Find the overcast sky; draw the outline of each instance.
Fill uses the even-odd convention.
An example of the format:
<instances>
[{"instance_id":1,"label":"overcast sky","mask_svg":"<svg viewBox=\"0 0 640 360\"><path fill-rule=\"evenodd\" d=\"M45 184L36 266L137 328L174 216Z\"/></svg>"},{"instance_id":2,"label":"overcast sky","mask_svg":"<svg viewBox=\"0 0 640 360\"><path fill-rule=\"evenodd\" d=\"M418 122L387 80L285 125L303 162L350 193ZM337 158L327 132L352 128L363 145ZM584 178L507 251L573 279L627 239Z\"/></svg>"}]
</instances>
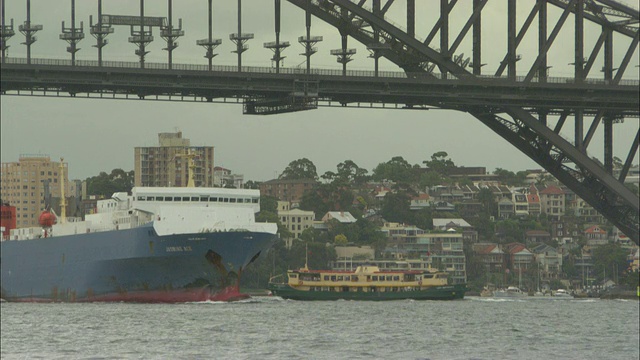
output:
<instances>
[{"instance_id":1,"label":"overcast sky","mask_svg":"<svg viewBox=\"0 0 640 360\"><path fill-rule=\"evenodd\" d=\"M70 177L83 179L114 168L133 169L133 148L137 146L157 146L157 133L179 130L195 145L215 146L215 163L245 175L245 180L266 180L276 177L291 161L305 157L316 163L319 175L334 168L348 158L370 171L379 163L400 155L413 164L422 162L438 151L447 151L456 164L466 166L485 166L490 172L499 167L515 171L540 167L471 116L464 113L444 110L386 110L323 108L312 111L266 116L243 116L241 105L123 100L102 100L1 96L0 149L2 162L16 161L21 154L48 154L53 160L63 156L69 164ZM64 42L58 39L62 20L69 27L71 0L32 0L32 23L45 25L31 51L34 58L70 58ZM271 51L263 48L262 43L275 40L272 0L244 0L242 31L256 34L242 60L245 66L270 66ZM174 52L174 63L205 64L204 49L195 45L195 40L207 37L207 1L182 0L174 2L173 19L182 18L185 36L179 39L180 46ZM491 2L483 12L483 73L493 74L506 50L506 1ZM236 31L237 6L234 0L214 0L214 37L223 39L213 63L220 65L235 65L238 60L228 34ZM295 39L305 33L303 11L283 0L281 41L291 41L291 47L285 50L285 67L305 66L301 47ZM569 77L573 75L573 22L570 16L549 55L550 76ZM319 52L312 57L312 67L341 69L329 51L340 47L339 32L313 17L312 35L321 35L325 40L317 45ZM117 26L104 50L104 60L137 61L135 46L127 42L130 28ZM79 43L78 59L96 60L95 40L88 34L89 15L97 15L97 1L77 0L76 22L84 21L86 38ZM17 26L26 19L26 0L6 0L6 22L14 18L17 35L9 40L8 56L23 57L27 54L23 36L17 32ZM628 119L614 127L614 155L624 159L638 128L638 119ZM439 2L432 0L419 0L417 6L416 37L424 38L437 19ZM517 50L524 58L518 64L518 75L525 75L537 52L537 32L533 27ZM139 2L128 0L103 1L103 14L139 15ZM364 46L350 39L348 46L358 50L348 69L373 70L373 62ZM467 19L471 2L464 1L456 5L450 31L451 43ZM166 62L165 43L154 28L155 41L149 46L148 62ZM145 16L167 16L166 0L146 0ZM585 20L586 57L601 28ZM387 17L396 23L405 24L403 1L396 1ZM614 39L616 64L623 58L629 40L617 35ZM518 0L518 27L523 22L535 2ZM602 133L601 128L589 148L590 155L602 158ZM638 53L637 49L626 77L638 79ZM549 34L561 12L549 5ZM471 56L470 35L457 51ZM602 56L592 69L592 77L601 77ZM574 131L568 120L562 134L569 139ZM398 71L394 64L381 60L383 70Z\"/></svg>"}]
</instances>

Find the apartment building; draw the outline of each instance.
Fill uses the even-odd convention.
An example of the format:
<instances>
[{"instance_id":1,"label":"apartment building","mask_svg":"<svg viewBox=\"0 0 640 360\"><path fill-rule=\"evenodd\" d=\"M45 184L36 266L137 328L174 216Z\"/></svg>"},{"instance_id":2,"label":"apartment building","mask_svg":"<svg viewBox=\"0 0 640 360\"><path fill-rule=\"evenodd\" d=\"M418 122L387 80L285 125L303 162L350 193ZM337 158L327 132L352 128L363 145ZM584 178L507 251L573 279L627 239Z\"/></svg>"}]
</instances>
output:
<instances>
[{"instance_id":1,"label":"apartment building","mask_svg":"<svg viewBox=\"0 0 640 360\"><path fill-rule=\"evenodd\" d=\"M52 161L48 155L21 155L17 162L2 163L0 173L0 196L5 203L16 207L16 227L21 228L38 226L38 218L42 210L51 205L52 198L60 198L61 192L60 182L64 177L65 191L65 198L76 191L69 186L67 162L59 161Z\"/></svg>"},{"instance_id":2,"label":"apartment building","mask_svg":"<svg viewBox=\"0 0 640 360\"><path fill-rule=\"evenodd\" d=\"M555 221L559 221L565 212L565 195L564 191L560 188L552 185L540 191L539 193L541 205L541 211L547 214L550 220Z\"/></svg>"},{"instance_id":3,"label":"apartment building","mask_svg":"<svg viewBox=\"0 0 640 360\"><path fill-rule=\"evenodd\" d=\"M214 146L191 146L190 140L182 137L182 131L174 133L158 133L159 146L153 147L135 147L134 152L134 171L135 175L134 182L135 186L170 187L182 187L187 186L189 173L189 159L191 158L195 166L194 171L195 187L214 187Z\"/></svg>"},{"instance_id":4,"label":"apartment building","mask_svg":"<svg viewBox=\"0 0 640 360\"><path fill-rule=\"evenodd\" d=\"M260 184L260 192L262 196L271 196L280 201L288 201L294 206L300 203L305 192L312 189L316 184L318 182L313 179L274 179L272 180L266 181Z\"/></svg>"}]
</instances>

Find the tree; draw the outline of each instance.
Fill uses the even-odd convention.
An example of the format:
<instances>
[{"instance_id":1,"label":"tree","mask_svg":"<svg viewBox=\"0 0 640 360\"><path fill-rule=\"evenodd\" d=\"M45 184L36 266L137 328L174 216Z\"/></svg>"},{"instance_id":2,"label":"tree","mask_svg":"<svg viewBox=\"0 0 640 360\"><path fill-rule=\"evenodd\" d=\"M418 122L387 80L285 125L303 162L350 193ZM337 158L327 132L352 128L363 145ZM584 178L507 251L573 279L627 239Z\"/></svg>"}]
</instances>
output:
<instances>
[{"instance_id":1,"label":"tree","mask_svg":"<svg viewBox=\"0 0 640 360\"><path fill-rule=\"evenodd\" d=\"M103 172L96 176L92 177L86 179L87 187L87 195L101 195L105 197L110 197L117 192L125 192L130 193L134 183L134 171L125 172L123 169L113 169L110 174Z\"/></svg>"},{"instance_id":2,"label":"tree","mask_svg":"<svg viewBox=\"0 0 640 360\"><path fill-rule=\"evenodd\" d=\"M280 222L280 219L277 213L269 211L260 211L256 216L255 222L263 222L276 223L278 227L278 233L282 239L293 238L293 235L287 227Z\"/></svg>"},{"instance_id":3,"label":"tree","mask_svg":"<svg viewBox=\"0 0 640 360\"><path fill-rule=\"evenodd\" d=\"M291 161L279 177L279 179L295 180L306 179L312 179L317 180L318 176L316 167L313 162L306 158Z\"/></svg>"},{"instance_id":4,"label":"tree","mask_svg":"<svg viewBox=\"0 0 640 360\"><path fill-rule=\"evenodd\" d=\"M384 219L391 222L410 223L412 219L412 215L410 211L410 197L404 192L394 193L389 192L385 196L382 203L381 214Z\"/></svg>"},{"instance_id":5,"label":"tree","mask_svg":"<svg viewBox=\"0 0 640 360\"><path fill-rule=\"evenodd\" d=\"M493 173L498 176L499 181L504 184L511 186L521 186L525 184L526 177L527 173L526 171L521 171L516 174L516 173L501 168L497 168Z\"/></svg>"},{"instance_id":6,"label":"tree","mask_svg":"<svg viewBox=\"0 0 640 360\"><path fill-rule=\"evenodd\" d=\"M364 168L360 168L356 163L351 160L345 160L337 165L337 172L336 176L337 180L344 184L361 184L367 181L368 177L367 175L368 171Z\"/></svg>"},{"instance_id":7,"label":"tree","mask_svg":"<svg viewBox=\"0 0 640 360\"><path fill-rule=\"evenodd\" d=\"M438 173L442 175L448 175L452 169L457 167L456 166L453 161L449 158L447 158L448 154L444 151L440 151L431 155L431 160L426 160L422 162L429 168L429 169Z\"/></svg>"},{"instance_id":8,"label":"tree","mask_svg":"<svg viewBox=\"0 0 640 360\"><path fill-rule=\"evenodd\" d=\"M334 241L335 245L340 246L342 246L347 245L348 241L346 236L343 234L339 234L334 237Z\"/></svg>"},{"instance_id":9,"label":"tree","mask_svg":"<svg viewBox=\"0 0 640 360\"><path fill-rule=\"evenodd\" d=\"M415 181L416 175L416 171L414 171L414 167L400 156L397 156L385 163L380 163L373 171L372 178L377 181L384 180L390 180L396 182L410 183Z\"/></svg>"},{"instance_id":10,"label":"tree","mask_svg":"<svg viewBox=\"0 0 640 360\"><path fill-rule=\"evenodd\" d=\"M627 259L628 251L624 249L617 243L611 243L596 247L592 251L592 258L594 263L594 267L598 277L604 280L606 273L613 279L619 277L624 270L628 268Z\"/></svg>"},{"instance_id":11,"label":"tree","mask_svg":"<svg viewBox=\"0 0 640 360\"><path fill-rule=\"evenodd\" d=\"M495 200L493 192L487 188L481 188L478 193L477 197L478 201L482 204L483 212L491 216L497 216L497 204Z\"/></svg>"},{"instance_id":12,"label":"tree","mask_svg":"<svg viewBox=\"0 0 640 360\"><path fill-rule=\"evenodd\" d=\"M299 207L304 210L314 211L317 217L320 217L329 211L333 211L337 210L346 211L351 207L354 199L354 194L347 186L338 186L333 183L329 184L317 184L312 189L305 192Z\"/></svg>"},{"instance_id":13,"label":"tree","mask_svg":"<svg viewBox=\"0 0 640 360\"><path fill-rule=\"evenodd\" d=\"M261 196L260 199L260 211L267 211L278 214L277 213L278 202L276 198L271 196Z\"/></svg>"},{"instance_id":14,"label":"tree","mask_svg":"<svg viewBox=\"0 0 640 360\"><path fill-rule=\"evenodd\" d=\"M257 181L250 180L244 183L244 188L247 189L259 189L261 182Z\"/></svg>"}]
</instances>

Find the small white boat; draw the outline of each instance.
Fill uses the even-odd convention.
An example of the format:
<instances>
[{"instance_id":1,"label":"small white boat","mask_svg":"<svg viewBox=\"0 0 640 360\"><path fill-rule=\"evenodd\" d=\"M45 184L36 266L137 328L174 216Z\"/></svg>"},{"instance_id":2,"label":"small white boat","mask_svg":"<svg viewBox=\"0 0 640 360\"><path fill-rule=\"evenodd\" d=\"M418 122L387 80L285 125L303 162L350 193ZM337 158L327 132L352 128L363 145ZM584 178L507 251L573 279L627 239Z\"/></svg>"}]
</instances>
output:
<instances>
[{"instance_id":1,"label":"small white boat","mask_svg":"<svg viewBox=\"0 0 640 360\"><path fill-rule=\"evenodd\" d=\"M503 298L515 298L526 297L529 295L528 294L524 292L517 287L513 286L510 286L506 289L502 289L494 291L493 295L494 297Z\"/></svg>"},{"instance_id":2,"label":"small white boat","mask_svg":"<svg viewBox=\"0 0 640 360\"><path fill-rule=\"evenodd\" d=\"M555 299L572 299L574 298L573 295L572 295L564 289L559 289L555 291L552 296Z\"/></svg>"}]
</instances>

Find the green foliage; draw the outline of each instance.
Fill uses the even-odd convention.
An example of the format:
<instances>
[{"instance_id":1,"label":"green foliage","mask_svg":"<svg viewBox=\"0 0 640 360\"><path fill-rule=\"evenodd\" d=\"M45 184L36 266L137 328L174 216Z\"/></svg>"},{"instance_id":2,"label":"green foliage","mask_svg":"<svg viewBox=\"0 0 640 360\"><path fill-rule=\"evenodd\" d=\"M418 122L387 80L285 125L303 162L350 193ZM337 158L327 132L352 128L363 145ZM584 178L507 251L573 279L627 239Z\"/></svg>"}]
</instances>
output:
<instances>
[{"instance_id":1,"label":"green foliage","mask_svg":"<svg viewBox=\"0 0 640 360\"><path fill-rule=\"evenodd\" d=\"M334 183L329 184L316 184L312 189L305 192L302 199L300 206L301 209L315 212L316 218L320 218L329 211L347 211L352 205L354 198L354 194L348 187L342 186L338 186Z\"/></svg>"},{"instance_id":2,"label":"green foliage","mask_svg":"<svg viewBox=\"0 0 640 360\"><path fill-rule=\"evenodd\" d=\"M247 189L259 189L261 182L257 181L250 180L244 183L244 188Z\"/></svg>"},{"instance_id":3,"label":"green foliage","mask_svg":"<svg viewBox=\"0 0 640 360\"><path fill-rule=\"evenodd\" d=\"M351 160L345 160L337 165L337 173L334 179L341 184L362 184L366 182L369 178L368 174L368 170L359 167L356 163Z\"/></svg>"},{"instance_id":4,"label":"green foliage","mask_svg":"<svg viewBox=\"0 0 640 360\"><path fill-rule=\"evenodd\" d=\"M431 160L426 160L422 162L431 170L439 174L444 175L448 175L451 169L456 168L456 166L453 161L449 158L447 158L448 154L444 151L440 151L431 155Z\"/></svg>"},{"instance_id":5,"label":"green foliage","mask_svg":"<svg viewBox=\"0 0 640 360\"><path fill-rule=\"evenodd\" d=\"M276 198L271 196L260 196L260 211L266 211L278 214L277 213L278 202Z\"/></svg>"},{"instance_id":6,"label":"green foliage","mask_svg":"<svg viewBox=\"0 0 640 360\"><path fill-rule=\"evenodd\" d=\"M487 188L481 188L478 192L477 197L478 201L482 204L483 209L483 213L484 213L490 216L497 216L497 212L498 208L497 203L493 194L492 191Z\"/></svg>"},{"instance_id":7,"label":"green foliage","mask_svg":"<svg viewBox=\"0 0 640 360\"><path fill-rule=\"evenodd\" d=\"M372 178L377 181L385 180L390 180L399 183L410 183L415 181L418 173L415 168L400 156L397 156L385 163L380 163L373 171Z\"/></svg>"},{"instance_id":8,"label":"green foliage","mask_svg":"<svg viewBox=\"0 0 640 360\"><path fill-rule=\"evenodd\" d=\"M294 180L307 179L312 179L317 180L318 177L316 167L313 162L306 158L291 161L282 173L279 178L280 179Z\"/></svg>"},{"instance_id":9,"label":"green foliage","mask_svg":"<svg viewBox=\"0 0 640 360\"><path fill-rule=\"evenodd\" d=\"M343 234L339 234L334 237L334 242L336 246L342 246L347 245L348 241L347 237Z\"/></svg>"},{"instance_id":10,"label":"green foliage","mask_svg":"<svg viewBox=\"0 0 640 360\"><path fill-rule=\"evenodd\" d=\"M381 214L384 219L391 222L410 223L412 216L410 209L410 197L404 192L393 193L389 192L385 196L382 202L381 210Z\"/></svg>"},{"instance_id":11,"label":"green foliage","mask_svg":"<svg viewBox=\"0 0 640 360\"><path fill-rule=\"evenodd\" d=\"M614 279L620 276L628 267L627 260L628 251L616 243L611 243L593 248L592 253L592 258L596 275L599 279L604 280L606 273L606 277Z\"/></svg>"},{"instance_id":12,"label":"green foliage","mask_svg":"<svg viewBox=\"0 0 640 360\"><path fill-rule=\"evenodd\" d=\"M280 237L285 239L294 237L288 228L281 223L279 217L276 212L266 211L260 211L256 216L256 222L263 222L276 223L278 227L278 233Z\"/></svg>"},{"instance_id":13,"label":"green foliage","mask_svg":"<svg viewBox=\"0 0 640 360\"><path fill-rule=\"evenodd\" d=\"M100 195L109 198L116 192L125 192L130 193L134 183L134 171L125 172L123 169L113 169L110 174L103 172L96 176L92 177L86 179L87 187L87 195Z\"/></svg>"},{"instance_id":14,"label":"green foliage","mask_svg":"<svg viewBox=\"0 0 640 360\"><path fill-rule=\"evenodd\" d=\"M497 176L501 183L511 186L521 186L525 185L525 183L527 172L525 171L519 171L518 173L514 173L508 170L506 170L501 168L497 168L493 173Z\"/></svg>"}]
</instances>

